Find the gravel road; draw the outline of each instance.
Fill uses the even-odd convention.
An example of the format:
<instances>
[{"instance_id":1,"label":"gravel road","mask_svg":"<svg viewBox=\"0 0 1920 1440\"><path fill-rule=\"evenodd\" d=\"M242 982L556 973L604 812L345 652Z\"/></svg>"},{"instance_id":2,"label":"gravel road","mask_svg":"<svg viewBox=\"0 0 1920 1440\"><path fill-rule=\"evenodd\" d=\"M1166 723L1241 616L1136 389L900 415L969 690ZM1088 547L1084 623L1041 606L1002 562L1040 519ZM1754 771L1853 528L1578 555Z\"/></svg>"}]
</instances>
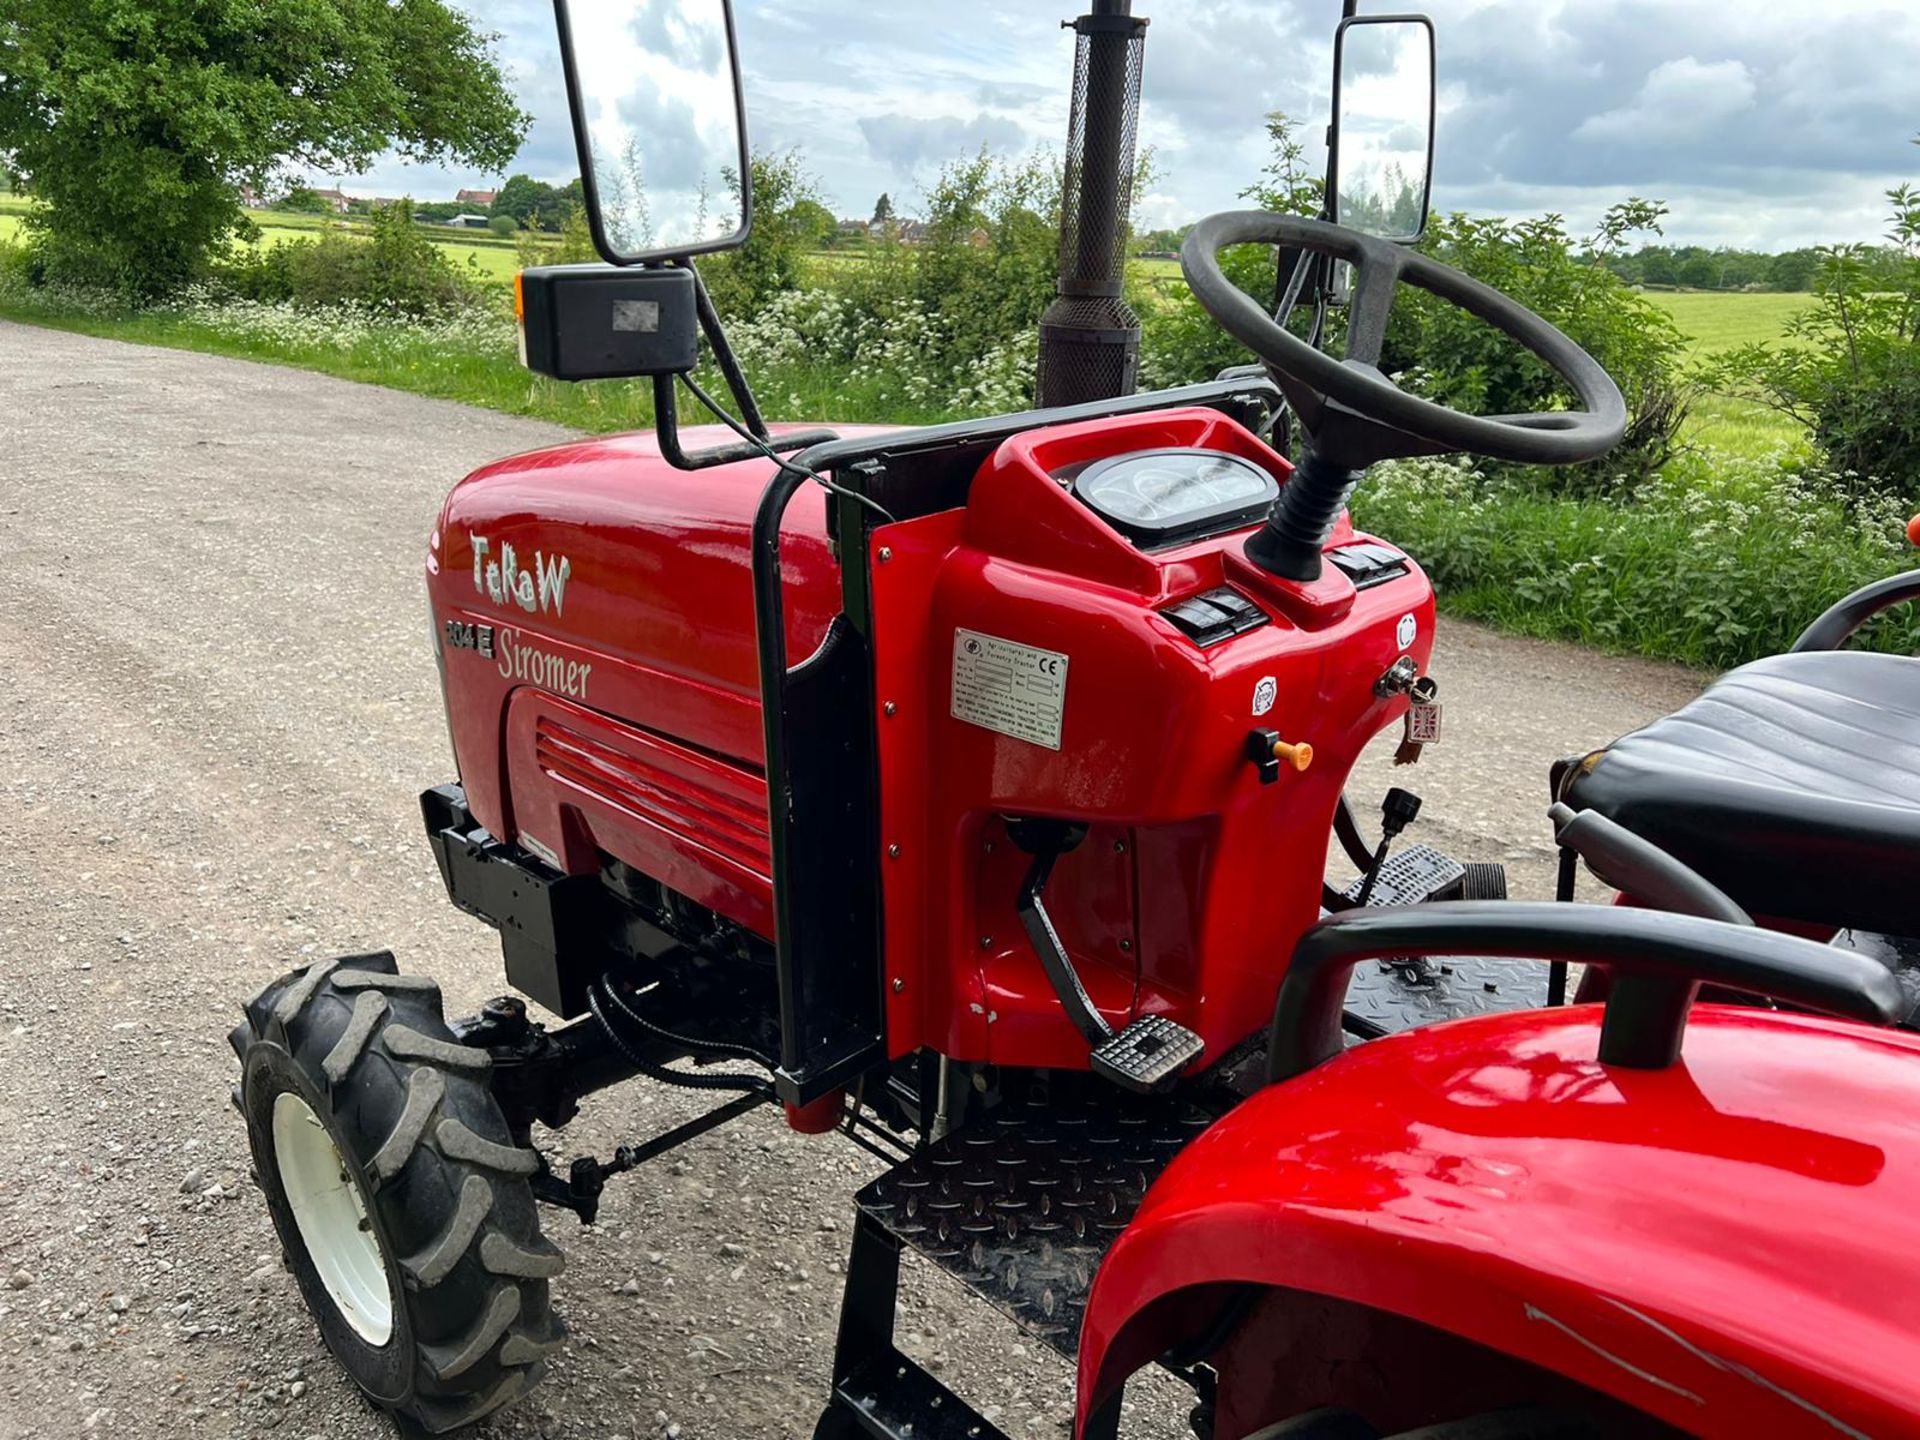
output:
<instances>
[{"instance_id":1,"label":"gravel road","mask_svg":"<svg viewBox=\"0 0 1920 1440\"><path fill-rule=\"evenodd\" d=\"M478 462L562 438L554 427L287 370L0 324L0 921L0 1436L382 1436L394 1433L333 1370L281 1264L228 1093L236 1071L224 1038L241 997L304 958L391 945L405 967L442 978L450 1012L468 1011L500 986L493 934L451 910L418 827L416 792L451 772L424 623L423 542L447 485ZM804 1141L764 1114L687 1147L671 1160L611 1189L598 1227L551 1223L571 1262L555 1293L576 1338L535 1396L476 1433L498 1436L804 1437L823 1393L853 1189L877 1164L838 1140ZM1545 895L1552 882L1542 815L1545 764L1667 710L1698 688L1695 674L1446 625L1436 666L1448 706L1448 739L1413 773L1428 805L1417 832L1449 848L1511 863L1517 892ZM1072 1381L1067 1369L942 1279L911 1273L904 1342L1019 1437L1058 1436ZM606 1151L692 1113L679 1098L632 1086L597 1100L554 1152ZM1171 1434L1172 1396L1142 1388L1144 1430ZM1366 794L1387 775L1384 752L1367 760Z\"/></svg>"}]
</instances>

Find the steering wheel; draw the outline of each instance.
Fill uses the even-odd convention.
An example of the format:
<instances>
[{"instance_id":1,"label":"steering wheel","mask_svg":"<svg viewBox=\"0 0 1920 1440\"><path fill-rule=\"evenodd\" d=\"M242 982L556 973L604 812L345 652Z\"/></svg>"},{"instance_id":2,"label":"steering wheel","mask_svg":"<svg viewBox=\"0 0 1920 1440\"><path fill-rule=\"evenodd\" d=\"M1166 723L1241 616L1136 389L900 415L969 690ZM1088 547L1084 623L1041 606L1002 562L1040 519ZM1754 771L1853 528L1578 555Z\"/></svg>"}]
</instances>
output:
<instances>
[{"instance_id":1,"label":"steering wheel","mask_svg":"<svg viewBox=\"0 0 1920 1440\"><path fill-rule=\"evenodd\" d=\"M1319 575L1319 550L1363 467L1380 459L1461 451L1530 464L1573 464L1598 458L1620 441L1629 418L1621 392L1602 366L1563 332L1522 304L1459 271L1407 248L1328 222L1256 211L1217 213L1197 223L1181 249L1182 270L1197 299L1221 327L1256 353L1274 374L1308 437L1309 452L1285 488L1265 529L1248 544L1248 555L1273 572L1308 581ZM1378 367L1393 297L1403 282L1437 295L1478 317L1543 361L1572 389L1582 409L1493 416L1470 415L1401 390ZM1251 243L1283 246L1350 262L1354 272L1344 359L1335 359L1294 335L1222 273L1217 255L1226 246Z\"/></svg>"}]
</instances>

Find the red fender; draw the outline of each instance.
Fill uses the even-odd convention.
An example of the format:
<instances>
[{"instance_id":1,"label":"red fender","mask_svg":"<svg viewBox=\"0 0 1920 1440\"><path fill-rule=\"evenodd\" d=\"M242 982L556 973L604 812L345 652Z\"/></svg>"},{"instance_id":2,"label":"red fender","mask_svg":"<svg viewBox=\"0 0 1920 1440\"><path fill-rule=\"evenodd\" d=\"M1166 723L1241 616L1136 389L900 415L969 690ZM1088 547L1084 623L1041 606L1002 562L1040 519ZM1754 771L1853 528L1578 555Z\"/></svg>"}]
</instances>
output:
<instances>
[{"instance_id":1,"label":"red fender","mask_svg":"<svg viewBox=\"0 0 1920 1440\"><path fill-rule=\"evenodd\" d=\"M1166 1170L1100 1268L1083 1327L1079 1364L1081 1423L1133 1369L1184 1336L1159 1333L1191 1287L1250 1282L1303 1291L1413 1320L1551 1371L1701 1436L1920 1437L1920 1036L1756 1009L1696 1006L1679 1066L1652 1073L1599 1065L1597 1006L1492 1016L1422 1029L1357 1047L1315 1071L1257 1094L1204 1133Z\"/></svg>"}]
</instances>

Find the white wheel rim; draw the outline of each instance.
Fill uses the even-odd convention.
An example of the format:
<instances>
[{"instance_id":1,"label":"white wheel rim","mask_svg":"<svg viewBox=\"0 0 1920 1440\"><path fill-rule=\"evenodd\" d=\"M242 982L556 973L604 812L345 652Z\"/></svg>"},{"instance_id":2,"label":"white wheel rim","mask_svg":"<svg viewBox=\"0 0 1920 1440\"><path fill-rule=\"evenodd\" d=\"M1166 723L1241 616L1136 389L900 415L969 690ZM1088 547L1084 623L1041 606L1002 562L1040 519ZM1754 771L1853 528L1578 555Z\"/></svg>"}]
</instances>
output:
<instances>
[{"instance_id":1,"label":"white wheel rim","mask_svg":"<svg viewBox=\"0 0 1920 1440\"><path fill-rule=\"evenodd\" d=\"M276 1163L282 1185L310 1259L336 1309L362 1339L375 1346L385 1345L393 1331L393 1304L389 1278L357 1185L351 1180L346 1163L313 1109L297 1094L287 1090L275 1097L272 1120Z\"/></svg>"}]
</instances>

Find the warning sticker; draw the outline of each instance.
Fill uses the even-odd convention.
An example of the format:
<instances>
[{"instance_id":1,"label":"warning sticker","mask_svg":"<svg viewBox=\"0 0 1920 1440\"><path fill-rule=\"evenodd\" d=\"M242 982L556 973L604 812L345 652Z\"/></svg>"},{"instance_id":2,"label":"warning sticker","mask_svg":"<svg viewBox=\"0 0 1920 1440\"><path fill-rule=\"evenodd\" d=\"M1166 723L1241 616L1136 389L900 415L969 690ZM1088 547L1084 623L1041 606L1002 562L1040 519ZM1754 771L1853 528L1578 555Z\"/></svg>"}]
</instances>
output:
<instances>
[{"instance_id":1,"label":"warning sticker","mask_svg":"<svg viewBox=\"0 0 1920 1440\"><path fill-rule=\"evenodd\" d=\"M1069 656L957 627L955 634L952 665L951 713L954 718L1054 750L1060 749Z\"/></svg>"}]
</instances>

